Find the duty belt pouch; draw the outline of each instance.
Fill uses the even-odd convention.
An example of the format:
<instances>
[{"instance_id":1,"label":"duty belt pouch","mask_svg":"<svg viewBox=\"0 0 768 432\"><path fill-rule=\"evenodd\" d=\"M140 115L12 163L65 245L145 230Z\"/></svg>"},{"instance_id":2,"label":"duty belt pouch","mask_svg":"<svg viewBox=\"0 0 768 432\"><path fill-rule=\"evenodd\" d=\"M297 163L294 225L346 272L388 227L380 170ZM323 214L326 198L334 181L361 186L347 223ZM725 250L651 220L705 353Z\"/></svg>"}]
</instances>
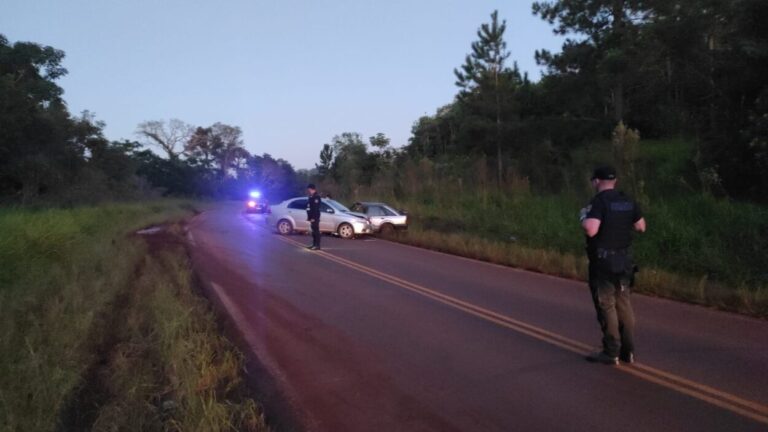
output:
<instances>
[{"instance_id":1,"label":"duty belt pouch","mask_svg":"<svg viewBox=\"0 0 768 432\"><path fill-rule=\"evenodd\" d=\"M598 260L600 267L604 272L615 275L632 275L634 264L631 256L627 251L621 250L598 250Z\"/></svg>"}]
</instances>

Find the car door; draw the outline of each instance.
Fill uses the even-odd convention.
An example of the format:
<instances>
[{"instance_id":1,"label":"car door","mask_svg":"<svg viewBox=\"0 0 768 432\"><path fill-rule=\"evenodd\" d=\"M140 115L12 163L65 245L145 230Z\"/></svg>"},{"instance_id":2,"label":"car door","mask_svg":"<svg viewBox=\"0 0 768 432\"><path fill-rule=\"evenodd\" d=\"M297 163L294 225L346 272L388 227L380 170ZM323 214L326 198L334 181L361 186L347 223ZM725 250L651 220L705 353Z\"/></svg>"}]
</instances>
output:
<instances>
[{"instance_id":1,"label":"car door","mask_svg":"<svg viewBox=\"0 0 768 432\"><path fill-rule=\"evenodd\" d=\"M335 210L330 206L324 202L321 203L320 228L321 232L334 232L338 222Z\"/></svg>"},{"instance_id":2,"label":"car door","mask_svg":"<svg viewBox=\"0 0 768 432\"><path fill-rule=\"evenodd\" d=\"M308 199L304 198L299 198L290 202L287 207L287 211L293 222L295 230L303 231L307 231L311 228L307 219L307 207Z\"/></svg>"},{"instance_id":3,"label":"car door","mask_svg":"<svg viewBox=\"0 0 768 432\"><path fill-rule=\"evenodd\" d=\"M381 206L375 205L371 205L366 207L366 214L370 220L372 225L375 229L379 229L382 224L386 221L386 215L384 211Z\"/></svg>"}]
</instances>

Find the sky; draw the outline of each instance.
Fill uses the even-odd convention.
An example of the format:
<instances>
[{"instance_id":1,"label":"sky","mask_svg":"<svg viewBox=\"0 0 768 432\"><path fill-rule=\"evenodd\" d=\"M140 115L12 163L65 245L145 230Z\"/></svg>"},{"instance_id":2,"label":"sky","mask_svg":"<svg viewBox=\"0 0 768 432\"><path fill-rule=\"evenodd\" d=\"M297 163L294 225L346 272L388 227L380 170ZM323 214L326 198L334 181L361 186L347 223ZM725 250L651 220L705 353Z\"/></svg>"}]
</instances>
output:
<instances>
[{"instance_id":1,"label":"sky","mask_svg":"<svg viewBox=\"0 0 768 432\"><path fill-rule=\"evenodd\" d=\"M267 153L290 162L297 168L313 168L323 144L342 132L360 132L365 138L383 131L396 147L407 144L413 121L452 101L457 91L453 69L462 64L479 27L495 9L508 24L505 37L511 58L536 81L542 72L534 59L534 52L541 48L558 51L563 38L553 35L551 26L531 13L531 0L206 0L0 0L0 32L11 41L32 41L66 51L64 65L70 73L60 80L71 113L89 110L106 123L105 135L110 139L137 139L135 128L141 121L177 118L198 127L220 122L241 127L246 148L253 154Z\"/></svg>"}]
</instances>

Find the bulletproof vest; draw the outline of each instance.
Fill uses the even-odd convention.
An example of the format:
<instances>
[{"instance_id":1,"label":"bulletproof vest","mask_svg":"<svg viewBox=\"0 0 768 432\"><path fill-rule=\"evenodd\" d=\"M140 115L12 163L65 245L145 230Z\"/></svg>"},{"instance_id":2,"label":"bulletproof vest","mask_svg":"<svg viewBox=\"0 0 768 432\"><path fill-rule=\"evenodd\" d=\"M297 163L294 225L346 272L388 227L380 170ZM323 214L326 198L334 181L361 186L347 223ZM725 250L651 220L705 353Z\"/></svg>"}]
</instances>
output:
<instances>
[{"instance_id":1,"label":"bulletproof vest","mask_svg":"<svg viewBox=\"0 0 768 432\"><path fill-rule=\"evenodd\" d=\"M637 213L636 205L634 201L622 193L611 189L600 194L595 199L601 200L605 211L599 230L596 236L590 239L590 249L597 250L597 249L618 250L627 249L631 246L633 227Z\"/></svg>"}]
</instances>

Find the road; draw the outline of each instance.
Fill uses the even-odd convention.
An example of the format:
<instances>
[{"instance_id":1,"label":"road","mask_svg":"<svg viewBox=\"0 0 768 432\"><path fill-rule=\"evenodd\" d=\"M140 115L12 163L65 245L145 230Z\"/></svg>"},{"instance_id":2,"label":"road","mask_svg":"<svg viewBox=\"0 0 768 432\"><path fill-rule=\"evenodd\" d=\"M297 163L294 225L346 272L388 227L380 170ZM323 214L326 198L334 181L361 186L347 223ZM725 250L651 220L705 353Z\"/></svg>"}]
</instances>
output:
<instances>
[{"instance_id":1,"label":"road","mask_svg":"<svg viewBox=\"0 0 768 432\"><path fill-rule=\"evenodd\" d=\"M224 205L200 214L190 224L189 236L194 264L209 292L241 339L245 353L259 363L294 416L289 428L317 431L681 431L768 431L768 322L670 301L636 295L633 300L637 318L637 365L612 367L587 363L582 356L599 344L599 332L586 284L428 251L381 240L342 240L324 236L322 252L312 252L301 247L309 241L305 236L280 237L267 228L261 216L241 214L240 206Z\"/></svg>"}]
</instances>

